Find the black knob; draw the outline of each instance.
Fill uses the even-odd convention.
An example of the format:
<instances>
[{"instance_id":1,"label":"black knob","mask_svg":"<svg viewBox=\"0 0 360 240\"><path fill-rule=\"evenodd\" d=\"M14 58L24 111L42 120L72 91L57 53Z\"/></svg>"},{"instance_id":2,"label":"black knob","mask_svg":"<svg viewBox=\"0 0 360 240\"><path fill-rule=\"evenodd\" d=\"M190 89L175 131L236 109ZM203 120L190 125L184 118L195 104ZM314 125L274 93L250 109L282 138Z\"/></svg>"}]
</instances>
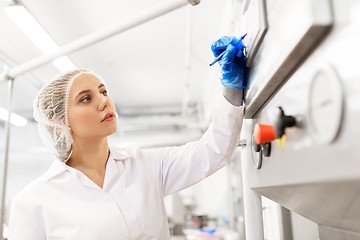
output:
<instances>
[{"instance_id":1,"label":"black knob","mask_svg":"<svg viewBox=\"0 0 360 240\"><path fill-rule=\"evenodd\" d=\"M286 115L281 107L278 107L278 114L276 118L276 121L274 125L276 134L276 138L281 138L285 133L285 128L290 127L292 127L296 125L296 121L295 117Z\"/></svg>"}]
</instances>

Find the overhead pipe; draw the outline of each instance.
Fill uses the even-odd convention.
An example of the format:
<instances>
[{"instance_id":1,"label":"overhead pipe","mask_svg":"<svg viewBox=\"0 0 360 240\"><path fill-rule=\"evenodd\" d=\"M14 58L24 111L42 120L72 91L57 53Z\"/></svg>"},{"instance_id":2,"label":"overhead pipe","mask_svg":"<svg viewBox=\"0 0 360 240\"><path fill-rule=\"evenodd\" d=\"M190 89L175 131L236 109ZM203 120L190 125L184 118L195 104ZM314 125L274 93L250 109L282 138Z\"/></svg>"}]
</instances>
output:
<instances>
[{"instance_id":1,"label":"overhead pipe","mask_svg":"<svg viewBox=\"0 0 360 240\"><path fill-rule=\"evenodd\" d=\"M10 110L12 105L13 89L13 79L8 79L8 92L7 99L8 117L6 122L5 123L5 140L4 159L3 164L1 168L0 169L2 169L2 180L1 189L2 195L1 195L0 216L0 239L3 239L3 233L4 221L5 211L6 189L7 183L8 161L9 150L10 138L10 127L11 123L10 119L11 115L11 111Z\"/></svg>"},{"instance_id":2,"label":"overhead pipe","mask_svg":"<svg viewBox=\"0 0 360 240\"><path fill-rule=\"evenodd\" d=\"M135 27L158 17L184 6L188 4L197 5L201 0L171 0L173 1L164 0L163 2L156 4L148 9L144 10L133 16L121 22L111 26L109 26L80 38L74 41L63 46L58 50L52 53L40 56L20 65L9 70L7 78L11 78L14 79L18 76L48 63L58 58L92 45L96 43L109 38L120 33Z\"/></svg>"},{"instance_id":3,"label":"overhead pipe","mask_svg":"<svg viewBox=\"0 0 360 240\"><path fill-rule=\"evenodd\" d=\"M10 121L13 86L13 82L18 76L42 66L58 58L87 47L125 31L140 25L165 14L184 6L188 4L195 5L199 4L201 0L164 0L164 1L153 6L139 13L120 23L110 26L87 35L63 46L58 50L50 54L40 56L11 69L0 79L0 83L4 81L8 80L8 118L5 127L5 144L3 168L3 173L2 190L0 212L1 210L0 219L0 238L3 238L3 230L6 193L7 171L10 136Z\"/></svg>"}]
</instances>

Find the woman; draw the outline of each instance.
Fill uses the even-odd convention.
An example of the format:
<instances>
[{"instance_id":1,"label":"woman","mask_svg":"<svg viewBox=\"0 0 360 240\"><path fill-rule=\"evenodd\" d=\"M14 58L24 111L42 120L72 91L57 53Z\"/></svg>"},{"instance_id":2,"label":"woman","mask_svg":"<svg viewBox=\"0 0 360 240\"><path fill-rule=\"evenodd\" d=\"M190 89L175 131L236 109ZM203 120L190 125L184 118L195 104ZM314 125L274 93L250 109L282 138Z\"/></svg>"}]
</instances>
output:
<instances>
[{"instance_id":1,"label":"woman","mask_svg":"<svg viewBox=\"0 0 360 240\"><path fill-rule=\"evenodd\" d=\"M176 147L161 148L154 152L147 153L137 149L120 152L108 149L107 137L116 131L116 115L114 105L107 93L107 89L103 80L89 70L77 69L57 76L41 90L34 103L34 116L38 123L41 135L46 144L54 150L57 158L47 172L33 182L13 198L10 215L9 240L94 239L98 240L127 239L170 239L163 197L187 187L205 178L226 164L237 144L242 122L243 111L242 100L245 65L242 49L237 49L232 44L237 41L234 37L223 37L211 46L216 57L226 51L220 62L222 70L222 83L225 87L223 93L213 111L213 119L211 125L199 141Z\"/></svg>"}]
</instances>

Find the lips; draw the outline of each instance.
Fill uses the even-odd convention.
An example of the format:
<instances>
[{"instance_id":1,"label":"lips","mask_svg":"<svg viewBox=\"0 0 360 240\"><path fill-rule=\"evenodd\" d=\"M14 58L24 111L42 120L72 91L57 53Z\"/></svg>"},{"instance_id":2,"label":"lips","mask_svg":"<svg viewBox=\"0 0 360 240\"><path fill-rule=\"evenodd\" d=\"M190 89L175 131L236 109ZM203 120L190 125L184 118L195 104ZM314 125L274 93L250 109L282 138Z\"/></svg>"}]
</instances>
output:
<instances>
[{"instance_id":1,"label":"lips","mask_svg":"<svg viewBox=\"0 0 360 240\"><path fill-rule=\"evenodd\" d=\"M112 112L110 112L106 114L101 122L113 120L115 116L116 115Z\"/></svg>"}]
</instances>

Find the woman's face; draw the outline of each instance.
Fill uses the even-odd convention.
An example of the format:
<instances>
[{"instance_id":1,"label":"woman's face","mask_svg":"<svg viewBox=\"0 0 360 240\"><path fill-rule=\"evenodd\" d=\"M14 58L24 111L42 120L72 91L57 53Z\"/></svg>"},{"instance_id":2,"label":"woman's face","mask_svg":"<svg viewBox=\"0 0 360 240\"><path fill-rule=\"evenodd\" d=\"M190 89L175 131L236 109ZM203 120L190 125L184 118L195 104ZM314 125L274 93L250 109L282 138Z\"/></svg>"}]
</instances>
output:
<instances>
[{"instance_id":1,"label":"woman's face","mask_svg":"<svg viewBox=\"0 0 360 240\"><path fill-rule=\"evenodd\" d=\"M90 74L84 73L74 79L73 83L70 90L68 114L69 124L71 131L73 137L80 138L92 138L105 137L113 134L116 130L115 108L113 102L107 94L107 89L98 78Z\"/></svg>"}]
</instances>

